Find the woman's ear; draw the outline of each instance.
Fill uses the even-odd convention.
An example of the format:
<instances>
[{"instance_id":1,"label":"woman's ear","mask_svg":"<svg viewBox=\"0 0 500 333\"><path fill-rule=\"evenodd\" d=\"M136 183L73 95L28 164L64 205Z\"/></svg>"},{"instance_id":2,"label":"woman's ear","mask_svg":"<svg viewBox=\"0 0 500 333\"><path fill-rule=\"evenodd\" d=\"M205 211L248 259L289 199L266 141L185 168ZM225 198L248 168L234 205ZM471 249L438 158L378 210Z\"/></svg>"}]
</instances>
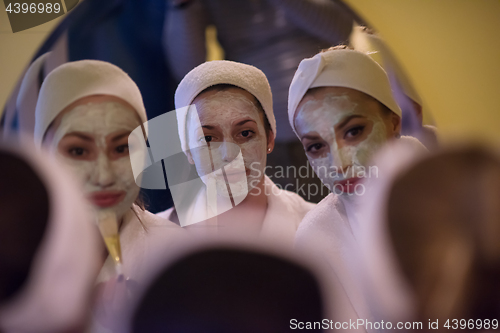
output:
<instances>
[{"instance_id":1,"label":"woman's ear","mask_svg":"<svg viewBox=\"0 0 500 333\"><path fill-rule=\"evenodd\" d=\"M187 158L189 163L193 165L195 164L191 153L188 149L188 151L186 153Z\"/></svg>"},{"instance_id":2,"label":"woman's ear","mask_svg":"<svg viewBox=\"0 0 500 333\"><path fill-rule=\"evenodd\" d=\"M416 102L414 100L410 99L412 107L418 118L421 125L423 124L423 115L422 106Z\"/></svg>"},{"instance_id":3,"label":"woman's ear","mask_svg":"<svg viewBox=\"0 0 500 333\"><path fill-rule=\"evenodd\" d=\"M401 117L396 114L392 112L391 113L391 125L392 125L391 129L395 136L400 135L401 133L401 127L402 123L401 121Z\"/></svg>"},{"instance_id":4,"label":"woman's ear","mask_svg":"<svg viewBox=\"0 0 500 333\"><path fill-rule=\"evenodd\" d=\"M267 139L267 152L268 154L272 152L274 148L275 143L275 139L274 134L271 130L268 132Z\"/></svg>"}]
</instances>

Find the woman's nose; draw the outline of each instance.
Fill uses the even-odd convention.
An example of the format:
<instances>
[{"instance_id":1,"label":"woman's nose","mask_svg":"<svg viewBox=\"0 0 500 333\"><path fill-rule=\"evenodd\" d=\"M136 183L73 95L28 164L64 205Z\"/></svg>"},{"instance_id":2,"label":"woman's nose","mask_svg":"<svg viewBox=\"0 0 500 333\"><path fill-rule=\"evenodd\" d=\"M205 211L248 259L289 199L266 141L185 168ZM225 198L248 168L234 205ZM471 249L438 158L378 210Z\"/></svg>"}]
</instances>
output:
<instances>
[{"instance_id":1,"label":"woman's nose","mask_svg":"<svg viewBox=\"0 0 500 333\"><path fill-rule=\"evenodd\" d=\"M96 167L93 172L92 182L96 185L102 187L109 187L115 183L115 174L110 161L108 157L104 153L100 153L97 159Z\"/></svg>"},{"instance_id":2,"label":"woman's nose","mask_svg":"<svg viewBox=\"0 0 500 333\"><path fill-rule=\"evenodd\" d=\"M225 141L221 143L220 149L221 153L221 157L224 162L230 162L234 160L237 156L239 152L239 146L236 144L231 142Z\"/></svg>"},{"instance_id":3,"label":"woman's nose","mask_svg":"<svg viewBox=\"0 0 500 333\"><path fill-rule=\"evenodd\" d=\"M344 149L335 145L331 145L330 152L331 159L330 164L336 168L338 172L344 172L350 167L352 163L350 154Z\"/></svg>"}]
</instances>

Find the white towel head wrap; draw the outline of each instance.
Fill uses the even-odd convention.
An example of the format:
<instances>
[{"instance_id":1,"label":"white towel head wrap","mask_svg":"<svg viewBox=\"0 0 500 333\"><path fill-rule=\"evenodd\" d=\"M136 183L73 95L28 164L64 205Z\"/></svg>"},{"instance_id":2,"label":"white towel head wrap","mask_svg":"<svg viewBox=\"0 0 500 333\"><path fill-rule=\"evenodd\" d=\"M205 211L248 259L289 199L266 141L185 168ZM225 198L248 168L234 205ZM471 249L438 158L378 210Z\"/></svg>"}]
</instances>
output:
<instances>
[{"instance_id":1,"label":"white towel head wrap","mask_svg":"<svg viewBox=\"0 0 500 333\"><path fill-rule=\"evenodd\" d=\"M273 111L273 105L271 89L267 79L264 73L256 67L240 63L229 61L222 60L206 62L196 67L187 74L180 83L175 93L175 104L177 116L179 135L183 152L188 150L186 135L186 123L188 108L187 108L202 91L212 86L220 84L227 84L236 86L247 91L251 94L259 101L262 106L273 131L274 137L276 137L276 123Z\"/></svg>"},{"instance_id":2,"label":"white towel head wrap","mask_svg":"<svg viewBox=\"0 0 500 333\"><path fill-rule=\"evenodd\" d=\"M130 104L135 110L143 123L147 122L147 117L141 94L138 87L130 77L122 70L118 67L108 62L93 60L83 60L81 61L69 62L58 67L49 74L44 81L41 87L36 107L35 116L35 127L34 138L37 145L41 145L45 133L50 125L62 110L72 103L84 97L95 95L110 95L120 98Z\"/></svg>"},{"instance_id":3,"label":"white towel head wrap","mask_svg":"<svg viewBox=\"0 0 500 333\"><path fill-rule=\"evenodd\" d=\"M290 124L295 133L294 117L298 105L308 90L312 88L321 87L342 87L354 89L364 93L374 98L383 104L396 114L401 117L402 113L400 108L394 99L388 77L383 68L366 54L354 50L346 49L338 49L320 53L311 58L308 58L301 61L292 81L289 91L288 106L288 112Z\"/></svg>"}]
</instances>

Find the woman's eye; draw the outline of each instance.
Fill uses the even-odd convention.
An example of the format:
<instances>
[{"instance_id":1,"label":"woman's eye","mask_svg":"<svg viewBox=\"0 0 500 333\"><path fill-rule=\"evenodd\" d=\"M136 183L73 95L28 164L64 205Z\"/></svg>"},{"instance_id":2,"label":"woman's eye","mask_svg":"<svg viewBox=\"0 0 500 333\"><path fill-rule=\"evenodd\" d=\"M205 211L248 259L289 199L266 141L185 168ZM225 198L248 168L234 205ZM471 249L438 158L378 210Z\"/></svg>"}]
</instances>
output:
<instances>
[{"instance_id":1,"label":"woman's eye","mask_svg":"<svg viewBox=\"0 0 500 333\"><path fill-rule=\"evenodd\" d=\"M205 136L205 138L204 136L205 140L207 143L212 141L212 136Z\"/></svg>"},{"instance_id":2,"label":"woman's eye","mask_svg":"<svg viewBox=\"0 0 500 333\"><path fill-rule=\"evenodd\" d=\"M346 131L344 138L347 139L354 138L362 134L364 127L365 126L358 126L356 127L355 127Z\"/></svg>"},{"instance_id":3,"label":"woman's eye","mask_svg":"<svg viewBox=\"0 0 500 333\"><path fill-rule=\"evenodd\" d=\"M80 147L75 147L77 148L70 148L69 151L68 151L71 156L75 156L78 157L83 156L86 150Z\"/></svg>"},{"instance_id":4,"label":"woman's eye","mask_svg":"<svg viewBox=\"0 0 500 333\"><path fill-rule=\"evenodd\" d=\"M240 133L243 137L247 138L253 136L251 135L255 133L254 132L250 130L245 130Z\"/></svg>"},{"instance_id":5,"label":"woman's eye","mask_svg":"<svg viewBox=\"0 0 500 333\"><path fill-rule=\"evenodd\" d=\"M120 154L127 153L129 149L128 144L123 144L125 145L121 145L115 148L115 151Z\"/></svg>"},{"instance_id":6,"label":"woman's eye","mask_svg":"<svg viewBox=\"0 0 500 333\"><path fill-rule=\"evenodd\" d=\"M307 152L314 153L318 152L318 151L324 147L324 144L320 143L314 143L316 144L309 145L306 150Z\"/></svg>"}]
</instances>

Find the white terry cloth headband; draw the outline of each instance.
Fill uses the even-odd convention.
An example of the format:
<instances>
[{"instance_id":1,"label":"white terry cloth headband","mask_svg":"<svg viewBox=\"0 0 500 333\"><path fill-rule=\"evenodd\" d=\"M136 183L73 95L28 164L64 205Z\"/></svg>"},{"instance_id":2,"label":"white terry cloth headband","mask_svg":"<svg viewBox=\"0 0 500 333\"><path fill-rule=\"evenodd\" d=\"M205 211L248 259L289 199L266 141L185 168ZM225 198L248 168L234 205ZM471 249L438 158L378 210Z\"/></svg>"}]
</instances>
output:
<instances>
[{"instance_id":1,"label":"white terry cloth headband","mask_svg":"<svg viewBox=\"0 0 500 333\"><path fill-rule=\"evenodd\" d=\"M61 111L70 104L84 97L95 95L110 95L120 98L130 104L137 113L143 123L147 122L147 117L141 94L139 89L133 80L122 70L118 67L110 63L96 60L83 60L63 64L52 71L45 79L41 87L36 107L35 116L35 128L34 137L36 144L40 146L47 129Z\"/></svg>"},{"instance_id":2,"label":"white terry cloth headband","mask_svg":"<svg viewBox=\"0 0 500 333\"><path fill-rule=\"evenodd\" d=\"M386 73L382 67L367 55L358 51L347 49L340 49L320 53L311 58L308 58L301 61L292 81L289 91L288 104L288 112L290 124L295 133L294 117L298 105L308 90L312 88L321 87L342 87L354 89L364 93L374 98L386 106L393 112L401 117L402 113L392 94L390 83Z\"/></svg>"},{"instance_id":3,"label":"white terry cloth headband","mask_svg":"<svg viewBox=\"0 0 500 333\"><path fill-rule=\"evenodd\" d=\"M266 76L262 71L253 66L224 60L214 61L206 62L196 67L185 76L180 83L175 93L175 105L177 114L178 128L181 145L184 152L188 150L186 138L186 121L187 113L189 108L187 108L202 91L212 86L220 84L230 84L246 90L256 98L262 106L273 131L274 137L276 137L276 123L273 111L273 105L271 89Z\"/></svg>"},{"instance_id":4,"label":"white terry cloth headband","mask_svg":"<svg viewBox=\"0 0 500 333\"><path fill-rule=\"evenodd\" d=\"M29 276L23 287L12 300L0 306L0 331L11 332L57 332L77 324L88 309L89 295L93 288L100 265L100 259L103 249L102 243L86 202L73 178L63 167L39 151L26 139L20 147L8 140L0 146L0 150L9 152L27 162L37 174L46 187L50 203L49 217L44 236L32 261Z\"/></svg>"}]
</instances>

